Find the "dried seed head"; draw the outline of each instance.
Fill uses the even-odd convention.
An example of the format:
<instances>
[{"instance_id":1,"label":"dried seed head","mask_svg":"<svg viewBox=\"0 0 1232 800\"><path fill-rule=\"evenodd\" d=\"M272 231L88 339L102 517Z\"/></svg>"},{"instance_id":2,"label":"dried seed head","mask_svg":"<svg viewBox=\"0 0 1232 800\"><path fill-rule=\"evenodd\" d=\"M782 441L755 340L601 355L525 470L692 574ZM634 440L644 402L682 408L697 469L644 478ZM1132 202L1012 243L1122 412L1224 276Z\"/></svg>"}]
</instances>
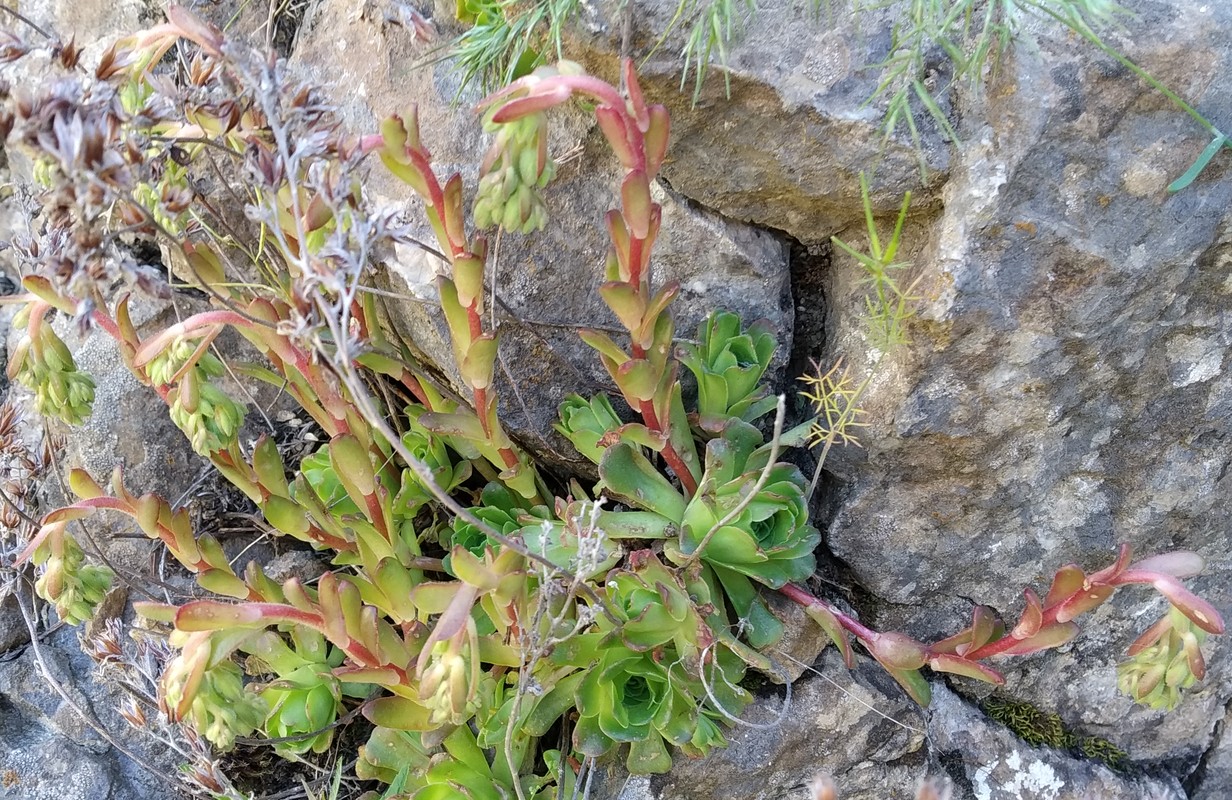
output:
<instances>
[{"instance_id":1,"label":"dried seed head","mask_svg":"<svg viewBox=\"0 0 1232 800\"><path fill-rule=\"evenodd\" d=\"M147 724L147 720L144 710L141 705L136 702L131 698L127 698L119 705L118 712L122 718L135 728L144 729Z\"/></svg>"},{"instance_id":2,"label":"dried seed head","mask_svg":"<svg viewBox=\"0 0 1232 800\"><path fill-rule=\"evenodd\" d=\"M184 768L184 773L188 781L212 793L219 794L225 791L225 779L222 779L217 764L211 760L202 759Z\"/></svg>"},{"instance_id":3,"label":"dried seed head","mask_svg":"<svg viewBox=\"0 0 1232 800\"><path fill-rule=\"evenodd\" d=\"M11 63L23 57L29 50L29 45L14 34L8 31L0 30L0 63Z\"/></svg>"},{"instance_id":4,"label":"dried seed head","mask_svg":"<svg viewBox=\"0 0 1232 800\"><path fill-rule=\"evenodd\" d=\"M84 642L87 653L97 664L102 665L119 663L123 661L123 649L120 639L121 632L119 619L110 619L104 624L98 627L93 636Z\"/></svg>"}]
</instances>

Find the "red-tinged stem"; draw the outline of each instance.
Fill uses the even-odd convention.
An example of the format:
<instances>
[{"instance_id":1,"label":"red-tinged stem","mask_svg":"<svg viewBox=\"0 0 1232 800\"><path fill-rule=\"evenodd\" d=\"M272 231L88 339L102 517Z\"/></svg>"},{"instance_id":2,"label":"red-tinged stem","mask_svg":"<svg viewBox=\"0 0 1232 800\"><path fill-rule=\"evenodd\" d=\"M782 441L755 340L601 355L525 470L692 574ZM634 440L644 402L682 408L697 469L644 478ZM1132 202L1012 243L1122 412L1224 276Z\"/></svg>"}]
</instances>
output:
<instances>
[{"instance_id":1,"label":"red-tinged stem","mask_svg":"<svg viewBox=\"0 0 1232 800\"><path fill-rule=\"evenodd\" d=\"M318 402L314 403L303 395L294 380L289 381L297 399L306 409L312 404L320 408L325 418L316 420L331 437L351 432L346 413L348 404L339 392L334 390L324 379L319 366L315 364L298 348L282 337L274 337L273 341L262 339L269 350L266 355L275 355L282 362L278 366L288 379L294 374L302 377ZM291 371L285 367L288 363L294 367Z\"/></svg>"},{"instance_id":2,"label":"red-tinged stem","mask_svg":"<svg viewBox=\"0 0 1232 800\"><path fill-rule=\"evenodd\" d=\"M428 410L434 410L418 378L405 369L399 379L400 383Z\"/></svg>"},{"instance_id":3,"label":"red-tinged stem","mask_svg":"<svg viewBox=\"0 0 1232 800\"><path fill-rule=\"evenodd\" d=\"M31 335L32 340L36 339L38 331L47 313L52 307L47 302L40 300L35 300L30 303L30 311L28 317L27 330Z\"/></svg>"},{"instance_id":4,"label":"red-tinged stem","mask_svg":"<svg viewBox=\"0 0 1232 800\"><path fill-rule=\"evenodd\" d=\"M626 107L624 99L615 87L600 79L589 75L575 75L571 76L558 76L552 79L569 86L572 90L591 95L595 99L612 107L624 112ZM633 130L640 134L635 124Z\"/></svg>"},{"instance_id":5,"label":"red-tinged stem","mask_svg":"<svg viewBox=\"0 0 1232 800\"><path fill-rule=\"evenodd\" d=\"M385 146L383 134L377 133L361 136L358 145L360 151L365 155L370 153Z\"/></svg>"},{"instance_id":6,"label":"red-tinged stem","mask_svg":"<svg viewBox=\"0 0 1232 800\"><path fill-rule=\"evenodd\" d=\"M1024 641L1008 634L997 640L990 642L974 650L964 653L962 657L969 660L981 660L992 656L1001 654ZM1042 611L1040 630L1058 622L1057 615L1065 603L1062 601ZM1073 594L1079 594L1090 590L1085 589Z\"/></svg>"},{"instance_id":7,"label":"red-tinged stem","mask_svg":"<svg viewBox=\"0 0 1232 800\"><path fill-rule=\"evenodd\" d=\"M629 258L630 278L629 282L642 291L642 271L641 267L642 259L642 252L646 241L635 237L631 237L630 242Z\"/></svg>"},{"instance_id":8,"label":"red-tinged stem","mask_svg":"<svg viewBox=\"0 0 1232 800\"><path fill-rule=\"evenodd\" d=\"M475 304L467 308L468 316L469 333L472 339L480 337L483 333L482 319Z\"/></svg>"},{"instance_id":9,"label":"red-tinged stem","mask_svg":"<svg viewBox=\"0 0 1232 800\"><path fill-rule=\"evenodd\" d=\"M1003 653L1024 641L1007 634L1000 639L988 643L977 649L962 654L962 658L974 661L982 660ZM1055 623L1055 614L1051 620L1046 612L1041 627Z\"/></svg>"},{"instance_id":10,"label":"red-tinged stem","mask_svg":"<svg viewBox=\"0 0 1232 800\"><path fill-rule=\"evenodd\" d=\"M481 426L487 439L491 440L492 434L489 424L487 409L487 404L488 400L486 388L479 388L475 387L473 391L477 415L481 424Z\"/></svg>"},{"instance_id":11,"label":"red-tinged stem","mask_svg":"<svg viewBox=\"0 0 1232 800\"><path fill-rule=\"evenodd\" d=\"M1160 577L1159 573L1142 570L1130 569L1120 572L1115 579L1111 581L1111 585L1134 584L1153 584L1155 580Z\"/></svg>"},{"instance_id":12,"label":"red-tinged stem","mask_svg":"<svg viewBox=\"0 0 1232 800\"><path fill-rule=\"evenodd\" d=\"M552 93L554 87L566 87L570 93L577 92L589 95L600 103L611 107L628 116L625 100L616 88L601 79L588 75L555 75L545 78L528 76L515 82L485 98L480 104L480 108L488 107L519 91L529 88L528 97ZM549 100L545 98L533 108L525 107L513 118L502 117L499 112L494 119L498 122L511 122L527 113L544 111L569 99L568 93ZM632 133L638 135L640 144L640 131L631 117Z\"/></svg>"},{"instance_id":13,"label":"red-tinged stem","mask_svg":"<svg viewBox=\"0 0 1232 800\"><path fill-rule=\"evenodd\" d=\"M505 447L498 450L507 468L513 468L517 466L519 462L516 454L509 448Z\"/></svg>"},{"instance_id":14,"label":"red-tinged stem","mask_svg":"<svg viewBox=\"0 0 1232 800\"><path fill-rule=\"evenodd\" d=\"M821 607L834 616L844 628L862 642L870 642L880 637L878 633L864 626L857 620L847 615L828 603L814 596L805 589L792 583L788 583L778 589L779 593L803 607Z\"/></svg>"},{"instance_id":15,"label":"red-tinged stem","mask_svg":"<svg viewBox=\"0 0 1232 800\"><path fill-rule=\"evenodd\" d=\"M123 345L123 338L118 326L112 319L100 310L96 309L91 313L91 319L118 342ZM42 324L47 312L51 310L52 306L46 302L41 300L31 301L31 309L29 315L28 330L33 333L37 332L38 326Z\"/></svg>"},{"instance_id":16,"label":"red-tinged stem","mask_svg":"<svg viewBox=\"0 0 1232 800\"><path fill-rule=\"evenodd\" d=\"M323 545L339 552L350 552L356 549L355 544L346 540L330 534L316 526L310 524L307 535L319 543Z\"/></svg>"},{"instance_id":17,"label":"red-tinged stem","mask_svg":"<svg viewBox=\"0 0 1232 800\"><path fill-rule=\"evenodd\" d=\"M663 432L661 424L653 405L653 402L649 400L642 400L639 404L639 410L647 426L654 432ZM634 359L641 356L635 352L640 348L634 346L635 354Z\"/></svg>"},{"instance_id":18,"label":"red-tinged stem","mask_svg":"<svg viewBox=\"0 0 1232 800\"><path fill-rule=\"evenodd\" d=\"M393 543L393 539L390 532L385 514L384 515L381 502L375 491L365 497L368 514L371 518L374 526L379 534L388 542Z\"/></svg>"},{"instance_id":19,"label":"red-tinged stem","mask_svg":"<svg viewBox=\"0 0 1232 800\"><path fill-rule=\"evenodd\" d=\"M369 341L369 332L368 323L362 305L358 299L352 300L351 316L356 321L358 329L358 334L361 341Z\"/></svg>"},{"instance_id":20,"label":"red-tinged stem","mask_svg":"<svg viewBox=\"0 0 1232 800\"><path fill-rule=\"evenodd\" d=\"M782 595L804 607L821 607L825 609L837 619L841 626L866 645L878 638L880 634L864 626L857 620L843 613L829 604L815 597L806 590L789 582L778 590ZM996 641L991 642L975 650L963 654L962 658L971 661L977 661L1006 652L1024 641L1007 635ZM1060 603L1043 612L1042 628L1057 622L1056 616L1060 608Z\"/></svg>"},{"instance_id":21,"label":"red-tinged stem","mask_svg":"<svg viewBox=\"0 0 1232 800\"><path fill-rule=\"evenodd\" d=\"M250 327L252 323L248 318L235 312L227 310L213 310L197 314L169 327L143 344L134 357L134 366L143 366L165 348L166 344L176 338L187 335L198 329L211 326L229 324L235 327ZM118 338L119 332L117 327L114 335Z\"/></svg>"},{"instance_id":22,"label":"red-tinged stem","mask_svg":"<svg viewBox=\"0 0 1232 800\"><path fill-rule=\"evenodd\" d=\"M415 166L424 178L425 187L428 193L428 201L437 213L443 228L445 218L444 214L445 206L443 193L430 162L418 151L407 147L404 152L413 161Z\"/></svg>"},{"instance_id":23,"label":"red-tinged stem","mask_svg":"<svg viewBox=\"0 0 1232 800\"><path fill-rule=\"evenodd\" d=\"M96 309L92 314L92 320L117 341L123 344L123 338L118 326L113 319L100 311Z\"/></svg>"},{"instance_id":24,"label":"red-tinged stem","mask_svg":"<svg viewBox=\"0 0 1232 800\"><path fill-rule=\"evenodd\" d=\"M433 208L444 232L450 252L448 257L452 260L466 253L465 243L455 242L448 226L446 208L444 195L430 163L419 151L407 148L406 153L423 176L428 196L428 201ZM491 441L492 432L487 411L489 401L487 388L473 388L475 406L485 436ZM469 333L472 340L483 335L482 317L477 302L467 307ZM515 466L518 462L514 454L503 449L500 454L508 467ZM423 394L421 390L415 395L423 400Z\"/></svg>"},{"instance_id":25,"label":"red-tinged stem","mask_svg":"<svg viewBox=\"0 0 1232 800\"><path fill-rule=\"evenodd\" d=\"M697 490L697 484L691 472L670 441L665 444L662 454L664 459L676 474L688 496L693 496ZM651 401L645 400L640 402L639 409L648 428L653 432L667 435L666 430L659 419ZM634 347L635 351L640 348Z\"/></svg>"},{"instance_id":26,"label":"red-tinged stem","mask_svg":"<svg viewBox=\"0 0 1232 800\"><path fill-rule=\"evenodd\" d=\"M262 622L268 625L285 623L302 624L322 634L326 639L340 648L362 665L369 667L388 668L397 674L401 683L409 684L407 671L393 664L384 664L360 642L348 635L342 640L337 640L332 637L321 613L303 610L287 604L259 602L239 606L246 614L256 616L251 622ZM192 602L182 606L177 614L176 625L182 630L218 630L227 626L214 624L180 626L186 611L206 604L235 608L218 602L205 600Z\"/></svg>"}]
</instances>

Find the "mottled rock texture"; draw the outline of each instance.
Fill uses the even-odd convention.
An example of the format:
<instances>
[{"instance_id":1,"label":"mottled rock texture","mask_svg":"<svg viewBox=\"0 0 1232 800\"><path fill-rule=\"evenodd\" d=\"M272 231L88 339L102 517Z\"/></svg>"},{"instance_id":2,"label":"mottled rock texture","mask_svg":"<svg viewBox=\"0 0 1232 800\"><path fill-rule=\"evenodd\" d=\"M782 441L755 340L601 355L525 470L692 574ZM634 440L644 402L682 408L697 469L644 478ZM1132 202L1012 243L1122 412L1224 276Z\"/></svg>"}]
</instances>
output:
<instances>
[{"instance_id":1,"label":"mottled rock texture","mask_svg":"<svg viewBox=\"0 0 1232 800\"><path fill-rule=\"evenodd\" d=\"M1232 710L1230 710L1219 724L1214 741L1189 783L1194 789L1190 800L1214 800L1226 796L1228 787L1232 785L1232 726Z\"/></svg>"},{"instance_id":2,"label":"mottled rock texture","mask_svg":"<svg viewBox=\"0 0 1232 800\"><path fill-rule=\"evenodd\" d=\"M147 800L176 797L175 760L150 749L149 742L134 736L113 711L119 692L92 679L93 664L80 650L74 630L65 630L39 646L39 654L50 678L44 675L33 647L28 647L16 658L0 665L0 798L16 800ZM84 722L78 709L108 722L112 735L155 763L163 778L147 771L117 751ZM66 692L67 699L55 690L52 681Z\"/></svg>"},{"instance_id":3,"label":"mottled rock texture","mask_svg":"<svg viewBox=\"0 0 1232 800\"><path fill-rule=\"evenodd\" d=\"M678 91L680 30L641 65L646 91L673 112L675 139L657 196L666 208L655 277L682 281L681 334L714 305L773 320L787 345L867 370L880 358L865 336L862 273L839 252L825 264L829 236L863 244L857 173L873 168L873 205L884 226L908 189L916 193L904 251L924 301L909 345L882 360L866 401L865 449L834 453L818 510L837 577L863 620L928 639L952 633L979 602L1014 616L1024 584L1041 589L1061 563L1099 568L1124 540L1143 553L1178 548L1198 550L1209 564L1195 587L1227 614L1232 603L1232 376L1232 231L1229 153L1220 154L1193 187L1172 195L1165 188L1208 143L1203 130L1112 60L1053 27L1031 24L981 92L955 91L942 104L964 141L950 144L925 119L919 157L908 141L880 142L876 71L861 68L890 54L892 9L814 19L806 4L767 0L728 54L729 99L716 69L695 104ZM1207 643L1208 679L1170 716L1138 708L1115 692L1115 663L1134 636L1164 610L1146 592L1128 592L1091 617L1082 636L1062 650L1002 664L1009 693L1125 750L1139 772L1123 776L1064 754L1028 748L970 704L981 687L937 685L927 714L913 707L886 676L866 662L848 676L831 651L818 664L823 674L796 682L792 709L778 727L732 728L732 748L653 779L612 778L595 798L802 798L815 771L834 773L848 798L907 797L922 776L949 777L962 800L1154 797L1212 800L1232 795L1226 708L1232 692L1232 646L1218 637ZM605 246L600 214L614 203L612 158L583 115L558 117L553 149L579 150L547 197L555 221L542 235L502 240L495 285L504 301L502 415L526 445L562 463L571 457L548 427L565 392L593 392L608 382L571 327L611 323L593 293ZM423 67L429 48L354 2L311 2L298 32L280 28L278 43L302 74L322 83L354 131L371 131L378 119L417 101L425 139L443 173L475 162L484 145L471 103L446 63ZM1232 6L1215 0L1128 0L1133 16L1109 40L1219 122L1232 102ZM0 751L80 753L77 772L45 770L48 789L0 789L0 797L72 797L74 782L93 781L90 797L128 797L119 764L53 723L55 704L15 704L11 663L0 669ZM448 364L444 328L431 303L436 262L410 249L390 256L381 286L411 298L390 304L392 322L429 357ZM92 41L155 19L154 4L45 1L22 8L40 23ZM567 40L568 54L610 79L621 47L621 19L607 4L597 4ZM628 43L631 55L645 57L676 10L671 0L638 3ZM368 188L415 217L419 205L405 189L375 167ZM251 4L217 3L200 8L221 23L240 10L236 29L264 38ZM747 719L765 726L778 714L782 689L767 688ZM88 429L105 446L132 445L106 425ZM800 242L810 260L789 265L787 234ZM827 329L792 330L797 307ZM457 31L443 2L435 17L443 37ZM808 661L819 642L803 637L789 650ZM948 81L941 57L930 82ZM115 385L112 402L129 402L123 384Z\"/></svg>"},{"instance_id":4,"label":"mottled rock texture","mask_svg":"<svg viewBox=\"0 0 1232 800\"><path fill-rule=\"evenodd\" d=\"M1057 751L1026 746L1010 732L990 722L983 714L945 687L937 685L929 712L930 745L939 755L952 757L951 769L960 768L966 782L962 791L977 800L1017 800L1022 797L1037 800L1118 800L1122 798L1150 798L1154 800L1181 800L1186 797L1178 781L1170 776L1161 778L1118 774L1102 764L1076 759Z\"/></svg>"},{"instance_id":5,"label":"mottled rock texture","mask_svg":"<svg viewBox=\"0 0 1232 800\"><path fill-rule=\"evenodd\" d=\"M925 711L906 699L884 672L867 663L848 674L836 654L829 652L816 664L816 670L796 682L787 708L781 695L759 699L743 716L750 725L732 730L729 747L703 760L679 760L669 775L631 778L616 768L603 775L592 796L620 800L810 800L809 786L817 775L829 775L845 800L881 800L912 797L923 779L950 788L952 800L1118 800L1125 798L1180 800L1187 797L1176 777L1121 774L1101 764L1075 757L1072 753L1027 745L941 683L934 683L932 705Z\"/></svg>"},{"instance_id":6,"label":"mottled rock texture","mask_svg":"<svg viewBox=\"0 0 1232 800\"><path fill-rule=\"evenodd\" d=\"M721 65L711 68L694 103L695 72L690 73L681 92L681 54L688 30L677 17L678 3L658 0L637 6L629 38L629 52L636 57L644 89L650 99L666 104L672 112L673 145L662 175L678 192L724 215L785 232L802 241L821 240L862 218L858 175L872 172L873 206L880 213L896 212L905 191L915 191L920 207L936 205L952 155L930 119L919 120L921 150L902 140L885 142L881 133L882 105L868 102L881 80L878 71L865 66L882 62L891 54L891 28L897 12L889 4L865 3L859 15L844 13L843 4L815 4L776 0L759 3L757 13L740 24L742 33L728 54L726 72ZM586 25L573 33L569 55L613 81L623 44L622 5L605 1L592 10ZM948 78L935 71L930 80L944 82ZM944 69L944 61L937 59L933 69Z\"/></svg>"},{"instance_id":7,"label":"mottled rock texture","mask_svg":"<svg viewBox=\"0 0 1232 800\"><path fill-rule=\"evenodd\" d=\"M1193 583L1225 612L1232 600L1232 544L1227 527L1232 505L1232 382L1227 365L1232 334L1227 157L1221 154L1198 182L1176 195L1165 189L1206 144L1205 134L1124 70L1065 39L1040 34L1038 49L1018 47L989 86L987 99L965 113L967 143L956 152L940 213L924 215L910 231L926 303L911 347L898 355L871 392L868 448L834 462L827 544L885 606L884 620L927 635L946 626L931 608L943 598L959 596L1015 614L1022 585L1041 584L1063 562L1098 568L1120 542L1130 542L1140 554L1175 548L1197 550L1207 559L1207 573ZM1183 776L1195 766L1230 693L1227 641L1211 640L1209 680L1171 715L1163 716L1116 697L1114 663L1129 641L1164 609L1148 592L1126 592L1066 651L1005 664L1010 692L1119 745L1138 759L1166 764ZM1141 64L1210 111L1228 107L1228 86L1217 78L1232 61L1227 45L1232 11L1225 3L1133 3L1140 15L1116 41ZM872 358L860 337L857 267L836 257L830 283L832 350Z\"/></svg>"}]
</instances>

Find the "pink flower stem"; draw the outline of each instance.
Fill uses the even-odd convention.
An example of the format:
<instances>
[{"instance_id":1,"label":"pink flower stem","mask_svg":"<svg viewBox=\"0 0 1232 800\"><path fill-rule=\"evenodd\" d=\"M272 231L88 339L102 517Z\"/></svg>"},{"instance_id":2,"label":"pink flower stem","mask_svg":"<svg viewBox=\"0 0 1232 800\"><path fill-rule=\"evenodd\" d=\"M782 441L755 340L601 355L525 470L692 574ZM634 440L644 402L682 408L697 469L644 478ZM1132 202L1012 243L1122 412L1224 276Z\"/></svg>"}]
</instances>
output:
<instances>
[{"instance_id":1,"label":"pink flower stem","mask_svg":"<svg viewBox=\"0 0 1232 800\"><path fill-rule=\"evenodd\" d=\"M828 603L815 597L805 589L792 583L788 583L778 589L779 593L805 608L814 607L821 607L834 616L845 629L862 642L872 642L878 638L879 634L863 625L857 620L847 615Z\"/></svg>"}]
</instances>

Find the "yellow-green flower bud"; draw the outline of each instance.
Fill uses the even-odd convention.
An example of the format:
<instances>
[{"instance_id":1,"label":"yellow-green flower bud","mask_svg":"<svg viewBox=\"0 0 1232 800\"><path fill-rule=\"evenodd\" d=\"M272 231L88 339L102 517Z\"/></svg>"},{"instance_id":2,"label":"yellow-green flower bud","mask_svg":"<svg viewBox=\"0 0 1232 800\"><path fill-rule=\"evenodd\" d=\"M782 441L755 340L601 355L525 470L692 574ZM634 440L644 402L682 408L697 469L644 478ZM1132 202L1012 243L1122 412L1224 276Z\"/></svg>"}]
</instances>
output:
<instances>
[{"instance_id":1,"label":"yellow-green flower bud","mask_svg":"<svg viewBox=\"0 0 1232 800\"><path fill-rule=\"evenodd\" d=\"M469 660L472 656L463 653L464 629L455 638L435 643L429 661L420 678L420 699L430 711L430 720L435 725L460 725L475 713L479 699L471 680L472 665Z\"/></svg>"},{"instance_id":2,"label":"yellow-green flower bud","mask_svg":"<svg viewBox=\"0 0 1232 800\"><path fill-rule=\"evenodd\" d=\"M74 538L62 530L53 535L35 554L35 562L43 567L43 573L36 582L36 591L40 597L55 606L58 616L69 625L77 625L91 618L111 585L115 573L105 566L85 564L83 552Z\"/></svg>"},{"instance_id":3,"label":"yellow-green flower bud","mask_svg":"<svg viewBox=\"0 0 1232 800\"><path fill-rule=\"evenodd\" d=\"M1205 668L1199 647L1207 633L1191 622L1187 616L1174 607L1165 619L1149 630L1147 641L1138 643L1130 651L1134 654L1130 659L1118 666L1118 689L1140 704L1160 710L1170 710L1180 703L1183 690L1194 685Z\"/></svg>"},{"instance_id":4,"label":"yellow-green flower bud","mask_svg":"<svg viewBox=\"0 0 1232 800\"><path fill-rule=\"evenodd\" d=\"M78 370L70 350L48 324L40 324L34 336L25 338L14 352L14 379L34 392L36 407L40 414L58 418L70 425L78 425L91 413L95 384L90 376Z\"/></svg>"},{"instance_id":5,"label":"yellow-green flower bud","mask_svg":"<svg viewBox=\"0 0 1232 800\"><path fill-rule=\"evenodd\" d=\"M213 452L225 449L234 441L246 413L245 408L208 380L208 369L199 364L186 374L180 384L171 394L172 402L170 410L170 417L189 439L195 451L206 456Z\"/></svg>"},{"instance_id":6,"label":"yellow-green flower bud","mask_svg":"<svg viewBox=\"0 0 1232 800\"><path fill-rule=\"evenodd\" d=\"M249 736L264 722L266 710L265 701L255 694L245 691L240 669L234 662L227 660L205 670L185 717L196 730L222 751L230 750L237 736ZM196 668L195 659L209 656L207 647L204 653L183 653L170 663L164 671L162 686L164 705L177 707Z\"/></svg>"}]
</instances>

